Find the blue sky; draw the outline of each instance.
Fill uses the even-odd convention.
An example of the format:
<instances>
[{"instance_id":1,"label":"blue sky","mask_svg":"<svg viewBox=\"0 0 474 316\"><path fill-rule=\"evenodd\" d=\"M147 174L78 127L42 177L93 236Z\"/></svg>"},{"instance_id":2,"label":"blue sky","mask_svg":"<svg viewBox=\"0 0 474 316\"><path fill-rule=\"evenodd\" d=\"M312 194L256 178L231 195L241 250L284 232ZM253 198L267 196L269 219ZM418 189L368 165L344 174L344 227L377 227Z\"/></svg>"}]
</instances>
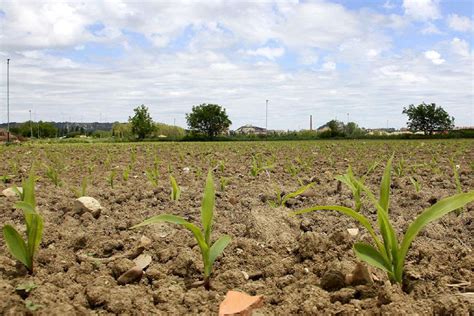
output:
<instances>
[{"instance_id":1,"label":"blue sky","mask_svg":"<svg viewBox=\"0 0 474 316\"><path fill-rule=\"evenodd\" d=\"M349 117L364 127L405 126L407 118L402 115L403 106L435 101L453 115L457 126L474 125L473 36L473 1L423 0L366 0L264 1L241 2L233 1L172 2L100 1L40 2L5 0L0 5L0 55L3 60L11 58L10 79L11 120L16 121L28 120L30 108L38 119L48 120L103 121L126 121L136 105L147 104L156 121L186 126L185 115L195 105L202 103L218 103L226 108L235 129L244 124L265 125L265 100L269 99L269 129L308 129L310 114L316 126L334 118L345 120ZM6 62L1 68L1 99L6 100ZM3 101L0 110L0 121L5 121L5 106Z\"/></svg>"}]
</instances>

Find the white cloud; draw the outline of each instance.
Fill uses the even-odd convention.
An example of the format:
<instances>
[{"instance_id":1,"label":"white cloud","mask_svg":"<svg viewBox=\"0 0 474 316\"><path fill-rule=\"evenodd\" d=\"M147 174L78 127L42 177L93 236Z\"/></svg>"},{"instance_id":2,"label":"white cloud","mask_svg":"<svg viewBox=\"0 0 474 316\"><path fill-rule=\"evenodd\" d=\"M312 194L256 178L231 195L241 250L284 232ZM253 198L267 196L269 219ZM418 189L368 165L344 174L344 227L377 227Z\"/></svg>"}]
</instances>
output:
<instances>
[{"instance_id":1,"label":"white cloud","mask_svg":"<svg viewBox=\"0 0 474 316\"><path fill-rule=\"evenodd\" d=\"M331 61L329 61L324 63L323 62L322 69L323 70L328 71L332 71L336 69L336 63Z\"/></svg>"},{"instance_id":2,"label":"white cloud","mask_svg":"<svg viewBox=\"0 0 474 316\"><path fill-rule=\"evenodd\" d=\"M403 0L403 7L406 15L411 17L416 20L421 20L423 21L437 19L441 16L439 8L439 0Z\"/></svg>"},{"instance_id":3,"label":"white cloud","mask_svg":"<svg viewBox=\"0 0 474 316\"><path fill-rule=\"evenodd\" d=\"M285 49L280 47L274 47L276 48L268 47L262 47L255 50L248 50L247 49L246 54L253 56L259 56L264 57L270 60L274 60L279 57L283 56L285 52Z\"/></svg>"},{"instance_id":4,"label":"white cloud","mask_svg":"<svg viewBox=\"0 0 474 316\"><path fill-rule=\"evenodd\" d=\"M430 51L426 51L424 54L425 57L430 60L433 64L438 65L439 65L445 62L445 60L441 58L441 56L437 51L431 50Z\"/></svg>"},{"instance_id":5,"label":"white cloud","mask_svg":"<svg viewBox=\"0 0 474 316\"><path fill-rule=\"evenodd\" d=\"M440 35L444 33L440 31L436 25L430 22L429 21L421 31L422 34L435 34Z\"/></svg>"},{"instance_id":6,"label":"white cloud","mask_svg":"<svg viewBox=\"0 0 474 316\"><path fill-rule=\"evenodd\" d=\"M448 26L452 29L456 31L463 32L465 32L473 29L473 24L472 20L468 17L464 16L460 16L456 14L450 14L447 19Z\"/></svg>"},{"instance_id":7,"label":"white cloud","mask_svg":"<svg viewBox=\"0 0 474 316\"><path fill-rule=\"evenodd\" d=\"M470 53L469 52L469 45L467 41L457 38L453 38L453 39L451 42L451 48L454 53L463 57L469 57Z\"/></svg>"}]
</instances>

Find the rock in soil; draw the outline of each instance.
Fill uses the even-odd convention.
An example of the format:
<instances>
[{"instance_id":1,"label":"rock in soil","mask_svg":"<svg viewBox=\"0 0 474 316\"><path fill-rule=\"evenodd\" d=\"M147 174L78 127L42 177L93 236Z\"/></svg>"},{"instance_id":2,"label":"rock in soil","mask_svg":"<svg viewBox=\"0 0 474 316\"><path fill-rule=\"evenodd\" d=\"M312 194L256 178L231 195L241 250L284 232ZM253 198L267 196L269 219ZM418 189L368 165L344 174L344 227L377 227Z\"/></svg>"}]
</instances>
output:
<instances>
[{"instance_id":1,"label":"rock in soil","mask_svg":"<svg viewBox=\"0 0 474 316\"><path fill-rule=\"evenodd\" d=\"M16 197L17 195L17 194L13 188L7 188L2 191L2 195L6 197ZM20 187L17 187L18 190L21 194L23 191L24 190Z\"/></svg>"},{"instance_id":2,"label":"rock in soil","mask_svg":"<svg viewBox=\"0 0 474 316\"><path fill-rule=\"evenodd\" d=\"M98 218L100 215L102 208L99 202L95 199L91 197L84 196L79 198L75 200L74 205L74 209L76 213L90 212L93 216L94 218Z\"/></svg>"},{"instance_id":3,"label":"rock in soil","mask_svg":"<svg viewBox=\"0 0 474 316\"><path fill-rule=\"evenodd\" d=\"M143 270L139 267L135 266L123 274L118 278L117 282L119 285L123 285L131 283L137 282L141 279L143 274Z\"/></svg>"},{"instance_id":4,"label":"rock in soil","mask_svg":"<svg viewBox=\"0 0 474 316\"><path fill-rule=\"evenodd\" d=\"M323 289L330 292L332 291L336 291L342 288L346 285L345 281L345 277L343 273L337 270L327 270L322 277L321 282L320 284Z\"/></svg>"}]
</instances>

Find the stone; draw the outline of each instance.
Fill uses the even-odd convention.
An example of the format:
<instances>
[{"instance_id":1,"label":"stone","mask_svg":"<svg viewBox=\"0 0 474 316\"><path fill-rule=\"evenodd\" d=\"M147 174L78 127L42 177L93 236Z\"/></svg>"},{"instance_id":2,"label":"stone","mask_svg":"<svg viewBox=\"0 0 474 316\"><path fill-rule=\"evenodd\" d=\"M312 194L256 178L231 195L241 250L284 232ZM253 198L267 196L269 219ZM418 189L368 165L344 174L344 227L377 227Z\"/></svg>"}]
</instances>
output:
<instances>
[{"instance_id":1,"label":"stone","mask_svg":"<svg viewBox=\"0 0 474 316\"><path fill-rule=\"evenodd\" d=\"M350 274L346 275L346 283L353 286L358 285L373 284L373 280L368 270L367 266L362 263L359 262L354 269Z\"/></svg>"},{"instance_id":2,"label":"stone","mask_svg":"<svg viewBox=\"0 0 474 316\"><path fill-rule=\"evenodd\" d=\"M141 268L143 270L147 268L150 264L152 262L152 258L150 255L142 254L133 260L133 261L137 267Z\"/></svg>"},{"instance_id":3,"label":"stone","mask_svg":"<svg viewBox=\"0 0 474 316\"><path fill-rule=\"evenodd\" d=\"M258 308L263 305L263 295L252 296L248 295L248 294L236 291L228 291L224 300L219 307L219 316L248 316L252 315L253 310Z\"/></svg>"},{"instance_id":4,"label":"stone","mask_svg":"<svg viewBox=\"0 0 474 316\"><path fill-rule=\"evenodd\" d=\"M347 231L348 232L350 236L354 237L358 235L359 231L359 229L357 228L351 228L347 229Z\"/></svg>"},{"instance_id":5,"label":"stone","mask_svg":"<svg viewBox=\"0 0 474 316\"><path fill-rule=\"evenodd\" d=\"M143 274L143 270L140 267L136 266L123 273L118 279L117 282L119 285L123 285L132 283L137 282L141 279Z\"/></svg>"},{"instance_id":6,"label":"stone","mask_svg":"<svg viewBox=\"0 0 474 316\"><path fill-rule=\"evenodd\" d=\"M324 273L321 279L321 283L320 284L323 289L330 292L333 291L337 291L346 286L345 277L345 275L341 272L337 270L328 270L328 271Z\"/></svg>"},{"instance_id":7,"label":"stone","mask_svg":"<svg viewBox=\"0 0 474 316\"><path fill-rule=\"evenodd\" d=\"M102 207L99 202L95 199L91 197L84 196L75 200L74 205L74 210L78 213L90 212L93 216L94 218L98 218L100 215L102 208Z\"/></svg>"},{"instance_id":8,"label":"stone","mask_svg":"<svg viewBox=\"0 0 474 316\"><path fill-rule=\"evenodd\" d=\"M16 197L18 196L14 189L12 188L8 188L2 191L2 195L6 197ZM21 194L23 191L24 190L20 187L17 187L18 190Z\"/></svg>"}]
</instances>

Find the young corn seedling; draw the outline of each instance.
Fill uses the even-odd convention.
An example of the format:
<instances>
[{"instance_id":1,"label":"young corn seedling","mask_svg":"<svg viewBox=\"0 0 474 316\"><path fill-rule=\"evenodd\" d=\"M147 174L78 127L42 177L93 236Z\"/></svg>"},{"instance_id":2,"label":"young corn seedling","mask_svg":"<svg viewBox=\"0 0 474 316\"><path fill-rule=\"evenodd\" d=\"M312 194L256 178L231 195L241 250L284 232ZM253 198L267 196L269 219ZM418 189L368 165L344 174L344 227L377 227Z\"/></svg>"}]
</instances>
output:
<instances>
[{"instance_id":1,"label":"young corn seedling","mask_svg":"<svg viewBox=\"0 0 474 316\"><path fill-rule=\"evenodd\" d=\"M109 184L112 189L114 188L114 182L116 175L116 171L114 168L109 174L107 178L107 180Z\"/></svg>"},{"instance_id":2,"label":"young corn seedling","mask_svg":"<svg viewBox=\"0 0 474 316\"><path fill-rule=\"evenodd\" d=\"M201 210L201 220L202 230L195 225L187 221L181 217L169 214L163 214L151 217L139 224L132 227L132 229L147 225L165 222L181 225L193 233L201 252L202 258L204 265L204 272L203 285L208 291L210 288L210 278L213 265L216 259L223 251L230 242L231 240L230 236L223 235L212 244L211 237L213 217L213 212L215 201L215 197L214 184L211 172L209 171L206 182Z\"/></svg>"},{"instance_id":3,"label":"young corn seedling","mask_svg":"<svg viewBox=\"0 0 474 316\"><path fill-rule=\"evenodd\" d=\"M418 193L421 191L421 182L419 181L414 177L411 177L409 178L415 189L415 192Z\"/></svg>"},{"instance_id":4,"label":"young corn seedling","mask_svg":"<svg viewBox=\"0 0 474 316\"><path fill-rule=\"evenodd\" d=\"M289 193L282 196L281 190L277 188L276 187L275 194L275 200L271 201L269 201L270 206L274 207L275 208L281 206L286 206L286 204L289 200L298 196L302 194L315 184L313 183L309 183L309 184L302 186L295 191Z\"/></svg>"},{"instance_id":5,"label":"young corn seedling","mask_svg":"<svg viewBox=\"0 0 474 316\"><path fill-rule=\"evenodd\" d=\"M361 189L358 185L352 170L351 166L349 166L347 172L343 175L337 176L334 178L347 186L348 186L352 193L354 199L355 205L355 211L358 212L360 211L362 205L361 196ZM360 180L363 181L364 177Z\"/></svg>"},{"instance_id":6,"label":"young corn seedling","mask_svg":"<svg viewBox=\"0 0 474 316\"><path fill-rule=\"evenodd\" d=\"M225 169L225 165L224 161L220 160L218 166L218 170L219 170L221 174L223 173Z\"/></svg>"},{"instance_id":7,"label":"young corn seedling","mask_svg":"<svg viewBox=\"0 0 474 316\"><path fill-rule=\"evenodd\" d=\"M59 174L58 170L51 165L52 166L49 166L45 165L46 171L46 175L53 183L56 187L58 187L62 185L62 183L59 178Z\"/></svg>"},{"instance_id":8,"label":"young corn seedling","mask_svg":"<svg viewBox=\"0 0 474 316\"><path fill-rule=\"evenodd\" d=\"M221 177L219 181L219 187L220 191L224 192L226 188L230 181L230 179L226 177Z\"/></svg>"},{"instance_id":9,"label":"young corn seedling","mask_svg":"<svg viewBox=\"0 0 474 316\"><path fill-rule=\"evenodd\" d=\"M171 175L170 174L171 192L171 199L172 201L176 201L179 200L181 192L181 190L175 178Z\"/></svg>"},{"instance_id":10,"label":"young corn seedling","mask_svg":"<svg viewBox=\"0 0 474 316\"><path fill-rule=\"evenodd\" d=\"M356 179L363 192L365 192L376 209L377 213L377 221L382 239L377 236L368 218L350 208L336 205L322 206L317 206L302 210L292 213L293 215L302 214L314 211L323 210L332 210L337 211L351 217L359 222L369 233L373 241L374 246L366 243L356 243L353 248L357 257L371 265L386 272L391 282L401 284L403 279L404 265L408 251L412 242L421 230L431 222L438 219L452 211L460 208L474 200L474 191L454 195L441 200L421 213L408 227L401 241L398 240L394 229L389 220L389 201L391 169L392 157L388 162L383 175L380 187L380 196L378 200L370 190L361 182Z\"/></svg>"},{"instance_id":11,"label":"young corn seedling","mask_svg":"<svg viewBox=\"0 0 474 316\"><path fill-rule=\"evenodd\" d=\"M122 175L122 177L125 182L127 182L129 178L131 170L132 170L132 165L130 164L123 170Z\"/></svg>"},{"instance_id":12,"label":"young corn seedling","mask_svg":"<svg viewBox=\"0 0 474 316\"><path fill-rule=\"evenodd\" d=\"M398 162L398 164L394 167L394 171L398 178L399 177L403 177L405 168L405 161L402 157Z\"/></svg>"},{"instance_id":13,"label":"young corn seedling","mask_svg":"<svg viewBox=\"0 0 474 316\"><path fill-rule=\"evenodd\" d=\"M273 168L274 164L267 162L266 165L263 161L263 158L261 154L257 154L253 156L252 157L252 163L250 172L252 176L256 177L261 173L265 171L267 171Z\"/></svg>"},{"instance_id":14,"label":"young corn seedling","mask_svg":"<svg viewBox=\"0 0 474 316\"><path fill-rule=\"evenodd\" d=\"M153 166L153 168L151 169L146 170L146 175L151 184L155 187L159 186L158 185L159 177L159 160L156 158L155 158Z\"/></svg>"},{"instance_id":15,"label":"young corn seedling","mask_svg":"<svg viewBox=\"0 0 474 316\"><path fill-rule=\"evenodd\" d=\"M81 197L86 196L87 187L88 183L87 177L83 177L82 182L81 180L81 185L79 189L75 189L74 191L75 195L77 198Z\"/></svg>"},{"instance_id":16,"label":"young corn seedling","mask_svg":"<svg viewBox=\"0 0 474 316\"><path fill-rule=\"evenodd\" d=\"M454 158L450 158L450 163L452 167L454 179L455 181L456 189L458 193L462 193L462 188L459 175L458 168L459 170L459 165L456 165L454 161ZM456 212L458 215L462 212L462 208L456 210Z\"/></svg>"},{"instance_id":17,"label":"young corn seedling","mask_svg":"<svg viewBox=\"0 0 474 316\"><path fill-rule=\"evenodd\" d=\"M8 224L3 226L3 235L7 246L12 256L25 265L31 275L33 272L33 261L34 255L39 246L42 238L43 228L43 219L40 214L36 212L35 188L35 176L31 173L22 186L23 192L21 201L16 203L14 207L21 209L23 212L26 225L26 240L24 240L15 228Z\"/></svg>"}]
</instances>

